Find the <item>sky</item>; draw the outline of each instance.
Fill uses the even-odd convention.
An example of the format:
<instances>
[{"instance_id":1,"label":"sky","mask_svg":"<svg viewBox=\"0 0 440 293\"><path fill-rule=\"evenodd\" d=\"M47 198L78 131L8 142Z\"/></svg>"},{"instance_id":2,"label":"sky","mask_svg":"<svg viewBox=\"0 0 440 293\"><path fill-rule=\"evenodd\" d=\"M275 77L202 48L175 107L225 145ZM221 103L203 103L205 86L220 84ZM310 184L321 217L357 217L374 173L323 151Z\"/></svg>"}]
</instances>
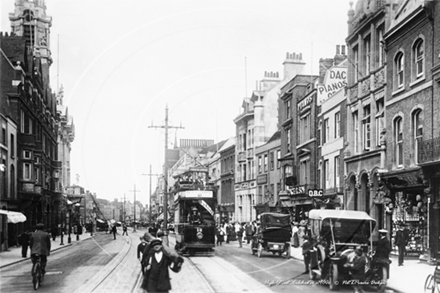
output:
<instances>
[{"instance_id":1,"label":"sky","mask_svg":"<svg viewBox=\"0 0 440 293\"><path fill-rule=\"evenodd\" d=\"M152 127L165 125L165 108L168 107L169 126L182 127L168 130L168 148L174 147L176 139L211 139L218 142L235 136L234 118L240 114L243 98L249 97L266 71L279 72L282 78L286 53L301 53L306 64L304 74L318 74L318 59L334 57L337 45L343 45L348 32L347 15L350 0L233 0L227 1L205 0L198 1L182 0L175 1L159 0L46 0L46 14L52 17L50 43L53 62L50 75L52 90L56 91L62 86L64 90L64 103L73 119L75 127L75 139L72 144L71 159L71 184L78 184L101 198L112 200L125 198L133 202L136 189L136 200L148 204L151 178L153 192L156 185L156 176L147 176L152 166L152 174L163 174L165 139L165 129ZM10 32L9 13L14 11L14 0L2 0L0 4L1 32Z\"/></svg>"}]
</instances>

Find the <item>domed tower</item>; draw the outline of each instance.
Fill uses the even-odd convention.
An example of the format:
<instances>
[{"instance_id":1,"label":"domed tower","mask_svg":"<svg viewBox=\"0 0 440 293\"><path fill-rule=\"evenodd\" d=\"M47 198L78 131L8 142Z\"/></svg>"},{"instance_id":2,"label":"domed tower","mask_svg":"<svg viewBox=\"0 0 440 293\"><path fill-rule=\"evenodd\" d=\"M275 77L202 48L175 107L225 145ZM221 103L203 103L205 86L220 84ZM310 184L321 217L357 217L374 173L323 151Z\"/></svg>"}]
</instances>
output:
<instances>
[{"instance_id":1,"label":"domed tower","mask_svg":"<svg viewBox=\"0 0 440 293\"><path fill-rule=\"evenodd\" d=\"M40 57L46 60L49 65L52 63L50 48L50 28L52 24L52 17L46 15L46 6L44 0L15 0L15 11L9 14L9 18L11 22L11 32L18 36L23 36L25 39L28 52L32 52L33 57Z\"/></svg>"}]
</instances>

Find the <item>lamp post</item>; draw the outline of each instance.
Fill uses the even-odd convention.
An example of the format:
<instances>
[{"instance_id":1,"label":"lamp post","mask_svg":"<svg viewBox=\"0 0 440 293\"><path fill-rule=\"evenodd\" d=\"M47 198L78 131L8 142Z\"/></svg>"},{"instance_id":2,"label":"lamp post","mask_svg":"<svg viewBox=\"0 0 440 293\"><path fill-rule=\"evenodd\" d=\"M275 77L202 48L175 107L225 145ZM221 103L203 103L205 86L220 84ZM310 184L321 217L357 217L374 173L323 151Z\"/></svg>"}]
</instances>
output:
<instances>
[{"instance_id":1,"label":"lamp post","mask_svg":"<svg viewBox=\"0 0 440 293\"><path fill-rule=\"evenodd\" d=\"M78 217L79 213L80 203L76 203L75 206L75 213L76 225L75 223L76 227L76 240L79 241L79 222Z\"/></svg>"},{"instance_id":2,"label":"lamp post","mask_svg":"<svg viewBox=\"0 0 440 293\"><path fill-rule=\"evenodd\" d=\"M68 202L69 207L68 209L69 215L69 219L68 236L68 243L71 243L71 226L72 220L71 222L72 214L72 210L71 212L72 205L71 201L69 204Z\"/></svg>"}]
</instances>

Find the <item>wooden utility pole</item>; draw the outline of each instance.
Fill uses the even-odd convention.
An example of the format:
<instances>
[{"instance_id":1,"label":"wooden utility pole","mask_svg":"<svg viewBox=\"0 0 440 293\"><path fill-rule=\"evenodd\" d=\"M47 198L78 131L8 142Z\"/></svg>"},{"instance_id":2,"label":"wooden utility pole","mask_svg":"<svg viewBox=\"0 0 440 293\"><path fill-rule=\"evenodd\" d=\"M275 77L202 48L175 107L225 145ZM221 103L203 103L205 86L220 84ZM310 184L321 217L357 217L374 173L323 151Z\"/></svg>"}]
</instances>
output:
<instances>
[{"instance_id":1,"label":"wooden utility pole","mask_svg":"<svg viewBox=\"0 0 440 293\"><path fill-rule=\"evenodd\" d=\"M152 203L152 176L161 176L161 174L152 174L152 167L150 164L150 173L148 174L141 174L144 176L149 176L149 220L151 225L152 219L152 207L151 209Z\"/></svg>"},{"instance_id":2,"label":"wooden utility pole","mask_svg":"<svg viewBox=\"0 0 440 293\"><path fill-rule=\"evenodd\" d=\"M167 160L168 138L168 129L171 128L182 129L185 127L179 126L169 126L168 123L168 107L166 104L165 113L165 125L155 126L151 125L150 128L164 128L165 130L165 137L164 160L164 191L163 189L164 195L164 205L163 209L164 229L164 244L168 246L168 217L167 213L168 205L168 177L167 173L168 171Z\"/></svg>"},{"instance_id":3,"label":"wooden utility pole","mask_svg":"<svg viewBox=\"0 0 440 293\"><path fill-rule=\"evenodd\" d=\"M136 190L136 185L134 185L134 190L129 191L132 192L134 192L134 225L133 232L136 232L136 192L140 192L140 190Z\"/></svg>"}]
</instances>

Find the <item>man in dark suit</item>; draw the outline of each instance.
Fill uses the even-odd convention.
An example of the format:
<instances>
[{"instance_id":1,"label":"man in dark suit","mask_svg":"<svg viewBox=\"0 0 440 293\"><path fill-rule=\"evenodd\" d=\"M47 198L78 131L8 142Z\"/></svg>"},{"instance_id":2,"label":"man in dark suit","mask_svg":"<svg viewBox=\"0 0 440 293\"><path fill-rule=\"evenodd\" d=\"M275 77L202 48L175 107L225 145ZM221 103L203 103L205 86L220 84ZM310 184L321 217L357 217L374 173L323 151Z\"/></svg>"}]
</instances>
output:
<instances>
[{"instance_id":1,"label":"man in dark suit","mask_svg":"<svg viewBox=\"0 0 440 293\"><path fill-rule=\"evenodd\" d=\"M45 269L47 262L47 258L50 254L51 245L51 241L49 233L43 231L44 227L44 224L40 223L36 225L37 230L33 233L30 238L31 256L33 264L37 261L37 255L41 256L41 264L42 274L45 275Z\"/></svg>"},{"instance_id":2,"label":"man in dark suit","mask_svg":"<svg viewBox=\"0 0 440 293\"><path fill-rule=\"evenodd\" d=\"M168 268L175 272L179 272L181 268L182 262L173 262L170 256L164 252L161 239L155 239L150 242L150 248L148 252L146 252L148 255L146 259L146 270L143 282L141 287L149 292L167 292L171 290L171 286Z\"/></svg>"},{"instance_id":3,"label":"man in dark suit","mask_svg":"<svg viewBox=\"0 0 440 293\"><path fill-rule=\"evenodd\" d=\"M398 247L399 254L398 261L398 266L403 266L404 260L404 256L406 252L406 247L408 240L408 233L404 227L403 228L403 224L398 226L398 231L396 232L395 243Z\"/></svg>"}]
</instances>

